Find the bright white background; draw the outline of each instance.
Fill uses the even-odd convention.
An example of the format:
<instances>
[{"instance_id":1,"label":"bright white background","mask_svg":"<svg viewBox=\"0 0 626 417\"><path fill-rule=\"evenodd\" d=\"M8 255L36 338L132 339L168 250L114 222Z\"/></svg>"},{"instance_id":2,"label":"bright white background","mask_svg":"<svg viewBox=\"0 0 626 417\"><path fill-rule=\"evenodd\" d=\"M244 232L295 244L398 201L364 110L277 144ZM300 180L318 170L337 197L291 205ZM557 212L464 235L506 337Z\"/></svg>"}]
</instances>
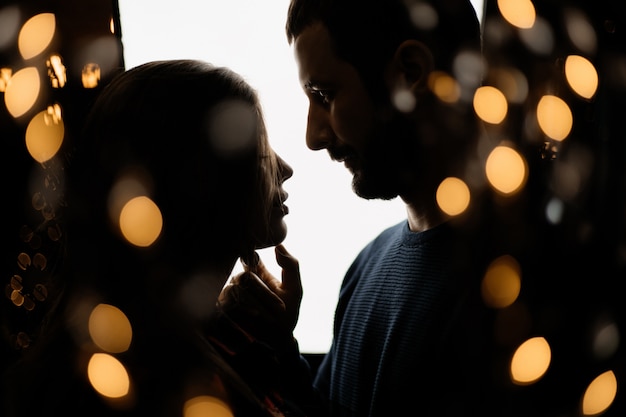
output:
<instances>
[{"instance_id":1,"label":"bright white background","mask_svg":"<svg viewBox=\"0 0 626 417\"><path fill-rule=\"evenodd\" d=\"M287 203L291 211L286 220L289 230L285 243L286 248L299 259L304 290L300 319L296 328L296 336L303 352L325 352L331 343L334 308L343 275L360 249L381 230L405 218L405 211L401 199L386 202L361 200L352 193L350 173L341 165L330 161L326 152L311 152L305 145L307 101L299 85L292 49L287 43L284 28L289 0L260 1L256 0L199 1L195 0L119 0L122 39L127 69L151 60L182 58L194 58L229 67L243 75L259 93L272 146L294 169L294 176L284 184L289 196ZM261 258L276 276L281 275L270 248L260 251Z\"/></svg>"}]
</instances>

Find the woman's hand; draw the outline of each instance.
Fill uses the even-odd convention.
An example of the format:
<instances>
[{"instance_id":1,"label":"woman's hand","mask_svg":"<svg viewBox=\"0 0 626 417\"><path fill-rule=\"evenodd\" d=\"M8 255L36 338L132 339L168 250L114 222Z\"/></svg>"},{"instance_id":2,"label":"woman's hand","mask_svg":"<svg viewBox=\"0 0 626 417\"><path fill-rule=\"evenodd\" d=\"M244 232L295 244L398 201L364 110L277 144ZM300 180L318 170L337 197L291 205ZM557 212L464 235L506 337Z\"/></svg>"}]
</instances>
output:
<instances>
[{"instance_id":1,"label":"woman's hand","mask_svg":"<svg viewBox=\"0 0 626 417\"><path fill-rule=\"evenodd\" d=\"M256 265L244 265L244 271L231 279L230 283L225 286L218 299L219 308L243 329L257 339L266 343L276 349L280 348L293 340L293 331L297 323L303 293L298 260L286 251L284 245L278 245L275 249L275 254L278 265L282 268L281 280L274 277L265 267L260 258Z\"/></svg>"}]
</instances>

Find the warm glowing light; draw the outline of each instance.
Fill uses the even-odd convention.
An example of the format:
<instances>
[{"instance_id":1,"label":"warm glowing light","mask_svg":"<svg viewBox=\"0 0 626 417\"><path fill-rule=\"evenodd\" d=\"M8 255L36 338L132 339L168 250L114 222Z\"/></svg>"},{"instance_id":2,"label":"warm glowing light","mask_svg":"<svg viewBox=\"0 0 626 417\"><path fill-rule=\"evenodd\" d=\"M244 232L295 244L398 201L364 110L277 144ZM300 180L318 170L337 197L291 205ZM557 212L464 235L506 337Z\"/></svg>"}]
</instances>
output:
<instances>
[{"instance_id":1,"label":"warm glowing light","mask_svg":"<svg viewBox=\"0 0 626 417\"><path fill-rule=\"evenodd\" d=\"M115 23L113 18L110 19L109 29L112 34L115 34L116 30L115 29Z\"/></svg>"},{"instance_id":2,"label":"warm glowing light","mask_svg":"<svg viewBox=\"0 0 626 417\"><path fill-rule=\"evenodd\" d=\"M98 304L92 311L89 317L88 327L90 336L95 344L102 349L108 352L115 353L124 352L129 348L132 337L132 330L131 323L123 312L118 308L114 306L106 304Z\"/></svg>"},{"instance_id":3,"label":"warm glowing light","mask_svg":"<svg viewBox=\"0 0 626 417\"><path fill-rule=\"evenodd\" d=\"M5 104L9 112L14 118L18 118L30 110L37 100L40 92L41 84L38 70L34 67L26 67L16 72L9 81L5 93Z\"/></svg>"},{"instance_id":4,"label":"warm glowing light","mask_svg":"<svg viewBox=\"0 0 626 417\"><path fill-rule=\"evenodd\" d=\"M517 151L507 146L502 145L494 148L488 157L486 163L486 175L489 182L494 189L503 194L508 195L516 192L524 186L527 176L527 169L525 160Z\"/></svg>"},{"instance_id":5,"label":"warm glowing light","mask_svg":"<svg viewBox=\"0 0 626 417\"><path fill-rule=\"evenodd\" d=\"M613 371L607 371L594 379L587 388L583 396L582 405L582 414L588 416L593 416L604 412L613 402L616 396L617 390L617 381Z\"/></svg>"},{"instance_id":6,"label":"warm glowing light","mask_svg":"<svg viewBox=\"0 0 626 417\"><path fill-rule=\"evenodd\" d=\"M123 364L111 355L104 353L95 353L89 360L87 372L90 383L97 392L104 396L112 398L119 398L128 394L130 386L130 378Z\"/></svg>"},{"instance_id":7,"label":"warm glowing light","mask_svg":"<svg viewBox=\"0 0 626 417\"><path fill-rule=\"evenodd\" d=\"M233 417L234 415L230 407L224 401L212 396L198 396L186 401L184 405L183 417Z\"/></svg>"},{"instance_id":8,"label":"warm glowing light","mask_svg":"<svg viewBox=\"0 0 626 417\"><path fill-rule=\"evenodd\" d=\"M487 305L496 308L504 308L514 303L520 293L521 285L521 268L517 261L511 255L504 255L491 262L482 281L481 290L483 299Z\"/></svg>"},{"instance_id":9,"label":"warm glowing light","mask_svg":"<svg viewBox=\"0 0 626 417\"><path fill-rule=\"evenodd\" d=\"M574 91L581 96L588 99L594 95L598 86L598 74L593 64L584 57L576 55L569 55L565 62L565 72L566 78L569 84Z\"/></svg>"},{"instance_id":10,"label":"warm glowing light","mask_svg":"<svg viewBox=\"0 0 626 417\"><path fill-rule=\"evenodd\" d=\"M144 247L150 246L159 236L162 229L163 221L161 213L157 205L149 198L143 196L134 198L126 203L122 209L119 218L119 223L120 229L125 238L132 244L137 246Z\"/></svg>"},{"instance_id":11,"label":"warm glowing light","mask_svg":"<svg viewBox=\"0 0 626 417\"><path fill-rule=\"evenodd\" d=\"M533 3L529 0L498 0L497 3L501 14L506 21L519 28L525 29L530 28L534 25L536 14Z\"/></svg>"},{"instance_id":12,"label":"warm glowing light","mask_svg":"<svg viewBox=\"0 0 626 417\"><path fill-rule=\"evenodd\" d=\"M470 191L468 186L460 178L448 177L442 181L437 190L436 195L436 200L442 211L449 215L454 216L460 214L466 210L470 202Z\"/></svg>"},{"instance_id":13,"label":"warm glowing light","mask_svg":"<svg viewBox=\"0 0 626 417\"><path fill-rule=\"evenodd\" d=\"M478 87L474 95L473 104L476 113L480 118L486 122L494 124L498 124L502 122L506 116L508 108L506 99L503 93L495 87L489 86Z\"/></svg>"},{"instance_id":14,"label":"warm glowing light","mask_svg":"<svg viewBox=\"0 0 626 417\"><path fill-rule=\"evenodd\" d=\"M28 125L25 134L25 141L27 149L32 158L38 162L42 163L54 157L63 144L65 130L63 121L60 115L60 106L51 106L46 110L35 115Z\"/></svg>"},{"instance_id":15,"label":"warm glowing light","mask_svg":"<svg viewBox=\"0 0 626 417\"><path fill-rule=\"evenodd\" d=\"M0 92L5 92L10 79L11 79L12 75L12 69L8 68L4 67L6 68L0 68Z\"/></svg>"},{"instance_id":16,"label":"warm glowing light","mask_svg":"<svg viewBox=\"0 0 626 417\"><path fill-rule=\"evenodd\" d=\"M105 35L99 37L90 39L90 41L82 44L80 48L75 51L76 55L75 62L96 64L100 72L103 76L117 70L120 57L122 53L120 45L115 36Z\"/></svg>"},{"instance_id":17,"label":"warm glowing light","mask_svg":"<svg viewBox=\"0 0 626 417\"><path fill-rule=\"evenodd\" d=\"M53 88L60 88L64 87L67 81L66 69L62 62L61 56L57 55L52 55L47 62L48 70L48 74L50 78L51 82Z\"/></svg>"},{"instance_id":18,"label":"warm glowing light","mask_svg":"<svg viewBox=\"0 0 626 417\"><path fill-rule=\"evenodd\" d=\"M513 382L519 385L526 385L534 383L542 377L548 369L551 359L551 349L544 337L534 337L526 341L519 346L515 352L511 361L510 374Z\"/></svg>"},{"instance_id":19,"label":"warm glowing light","mask_svg":"<svg viewBox=\"0 0 626 417\"><path fill-rule=\"evenodd\" d=\"M93 63L89 63L84 66L82 70L82 83L84 88L94 88L98 86L100 80L101 74L100 68L97 64Z\"/></svg>"},{"instance_id":20,"label":"warm glowing light","mask_svg":"<svg viewBox=\"0 0 626 417\"><path fill-rule=\"evenodd\" d=\"M442 102L453 103L457 102L461 94L460 87L454 78L444 72L438 71L434 71L429 75L428 84L430 89Z\"/></svg>"},{"instance_id":21,"label":"warm glowing light","mask_svg":"<svg viewBox=\"0 0 626 417\"><path fill-rule=\"evenodd\" d=\"M561 98L551 95L545 95L540 100L537 107L537 118L540 127L545 134L552 139L559 141L564 140L569 134L572 128L573 122L573 118L572 113L568 105Z\"/></svg>"},{"instance_id":22,"label":"warm glowing light","mask_svg":"<svg viewBox=\"0 0 626 417\"><path fill-rule=\"evenodd\" d=\"M504 68L495 68L490 70L490 77L493 77L495 86L502 92L506 98L507 102L519 104L524 102L528 95L528 81L523 72L518 69L511 67Z\"/></svg>"},{"instance_id":23,"label":"warm glowing light","mask_svg":"<svg viewBox=\"0 0 626 417\"><path fill-rule=\"evenodd\" d=\"M51 13L42 13L32 17L23 25L18 38L18 47L21 54L24 59L30 59L42 53L50 44L54 35L56 27L55 15Z\"/></svg>"}]
</instances>

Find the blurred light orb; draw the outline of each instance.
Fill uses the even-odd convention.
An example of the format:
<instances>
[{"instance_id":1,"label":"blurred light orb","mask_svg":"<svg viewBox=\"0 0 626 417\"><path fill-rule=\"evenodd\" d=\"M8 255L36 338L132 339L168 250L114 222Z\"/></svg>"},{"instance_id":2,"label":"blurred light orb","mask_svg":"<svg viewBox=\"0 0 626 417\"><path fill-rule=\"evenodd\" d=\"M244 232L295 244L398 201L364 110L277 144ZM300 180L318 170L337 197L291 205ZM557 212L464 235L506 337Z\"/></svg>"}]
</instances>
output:
<instances>
[{"instance_id":1,"label":"blurred light orb","mask_svg":"<svg viewBox=\"0 0 626 417\"><path fill-rule=\"evenodd\" d=\"M255 110L248 104L239 100L229 100L216 105L209 116L208 127L209 125L209 138L214 149L226 156L244 151L254 145L256 138L255 134L257 130L257 120Z\"/></svg>"},{"instance_id":2,"label":"blurred light orb","mask_svg":"<svg viewBox=\"0 0 626 417\"><path fill-rule=\"evenodd\" d=\"M518 385L529 385L539 380L546 373L551 361L551 350L549 345L545 338L541 337L533 337L522 343L516 350L512 358L510 366L510 375L513 382Z\"/></svg>"},{"instance_id":3,"label":"blurred light orb","mask_svg":"<svg viewBox=\"0 0 626 417\"><path fill-rule=\"evenodd\" d=\"M536 12L533 3L529 0L497 0L497 4L502 17L508 22L514 26L523 29L531 28L534 24L536 16Z\"/></svg>"},{"instance_id":4,"label":"blurred light orb","mask_svg":"<svg viewBox=\"0 0 626 417\"><path fill-rule=\"evenodd\" d=\"M567 137L571 131L573 124L573 116L569 107L565 101L558 97L553 95L544 95L538 102L536 113L538 122L541 129L547 136L554 140L561 141Z\"/></svg>"},{"instance_id":5,"label":"blurred light orb","mask_svg":"<svg viewBox=\"0 0 626 417\"><path fill-rule=\"evenodd\" d=\"M32 118L27 127L25 134L25 143L28 151L32 158L40 163L46 162L55 156L63 143L65 130L63 119L50 113L55 110L48 109L39 113Z\"/></svg>"},{"instance_id":6,"label":"blurred light orb","mask_svg":"<svg viewBox=\"0 0 626 417\"><path fill-rule=\"evenodd\" d=\"M505 195L509 195L514 193L521 189L524 185L527 177L527 171L526 162L520 154L509 146L501 145L494 148L488 156L485 167L486 176L491 186L497 191Z\"/></svg>"},{"instance_id":7,"label":"blurred light orb","mask_svg":"<svg viewBox=\"0 0 626 417\"><path fill-rule=\"evenodd\" d=\"M7 6L0 9L0 49L6 48L13 43L19 31L19 23L21 18L20 9L16 5Z\"/></svg>"},{"instance_id":8,"label":"blurred light orb","mask_svg":"<svg viewBox=\"0 0 626 417\"><path fill-rule=\"evenodd\" d=\"M0 92L5 92L13 73L12 69L11 68L3 67L4 68L0 68Z\"/></svg>"},{"instance_id":9,"label":"blurred light orb","mask_svg":"<svg viewBox=\"0 0 626 417\"><path fill-rule=\"evenodd\" d=\"M203 395L195 397L186 401L184 405L183 413L183 417L233 417L234 415L230 407L225 402L214 396Z\"/></svg>"},{"instance_id":10,"label":"blurred light orb","mask_svg":"<svg viewBox=\"0 0 626 417\"><path fill-rule=\"evenodd\" d=\"M147 247L153 244L159 236L161 232L163 224L163 219L160 211L157 205L149 198L145 196L140 196L132 199L125 204L121 211L119 218L119 226L123 235L129 243L139 247Z\"/></svg>"},{"instance_id":11,"label":"blurred light orb","mask_svg":"<svg viewBox=\"0 0 626 417\"><path fill-rule=\"evenodd\" d=\"M504 67L500 68L495 68L490 70L490 77L493 78L495 88L502 92L509 103L521 104L525 101L528 95L529 88L527 79L523 72L516 68L510 67Z\"/></svg>"},{"instance_id":12,"label":"blurred light orb","mask_svg":"<svg viewBox=\"0 0 626 417\"><path fill-rule=\"evenodd\" d=\"M20 53L25 60L30 59L40 54L49 46L54 36L56 28L56 22L54 13L41 13L30 18L21 28L18 39L18 46Z\"/></svg>"},{"instance_id":13,"label":"blurred light orb","mask_svg":"<svg viewBox=\"0 0 626 417\"><path fill-rule=\"evenodd\" d=\"M55 54L51 56L47 62L49 76L53 88L60 88L64 87L67 81L66 69L62 61L61 56Z\"/></svg>"},{"instance_id":14,"label":"blurred light orb","mask_svg":"<svg viewBox=\"0 0 626 417\"><path fill-rule=\"evenodd\" d=\"M14 73L7 85L4 97L6 107L10 114L15 118L22 116L31 109L38 99L41 87L41 82L38 70L34 67L26 67Z\"/></svg>"},{"instance_id":15,"label":"blurred light orb","mask_svg":"<svg viewBox=\"0 0 626 417\"><path fill-rule=\"evenodd\" d=\"M409 113L414 110L416 103L416 99L409 89L402 89L395 92L392 97L394 106L400 111L405 113Z\"/></svg>"},{"instance_id":16,"label":"blurred light orb","mask_svg":"<svg viewBox=\"0 0 626 417\"><path fill-rule=\"evenodd\" d=\"M534 53L540 55L547 55L551 53L555 45L555 38L551 24L546 20L542 18L537 18L532 28L525 29L520 31L519 34L521 40L528 49Z\"/></svg>"},{"instance_id":17,"label":"blurred light orb","mask_svg":"<svg viewBox=\"0 0 626 417\"><path fill-rule=\"evenodd\" d=\"M113 398L121 398L128 394L130 386L130 378L123 364L113 356L105 353L94 353L89 361L87 371L89 380L93 388L100 394L106 397Z\"/></svg>"},{"instance_id":18,"label":"blurred light orb","mask_svg":"<svg viewBox=\"0 0 626 417\"><path fill-rule=\"evenodd\" d=\"M76 64L69 69L72 74L82 74L84 63L89 63L97 65L102 76L107 74L116 69L118 61L122 52L115 37L107 36L103 36L93 40L84 46L78 52L78 57L72 61Z\"/></svg>"},{"instance_id":19,"label":"blurred light orb","mask_svg":"<svg viewBox=\"0 0 626 417\"><path fill-rule=\"evenodd\" d=\"M498 124L502 122L506 116L508 109L507 101L503 93L493 86L481 86L475 92L473 102L474 109L477 115L485 122L493 124Z\"/></svg>"},{"instance_id":20,"label":"blurred light orb","mask_svg":"<svg viewBox=\"0 0 626 417\"><path fill-rule=\"evenodd\" d=\"M89 317L88 325L89 333L93 342L104 351L112 353L119 353L128 350L132 339L132 327L130 322L126 315L118 308L112 305L106 304L98 304L92 311Z\"/></svg>"},{"instance_id":21,"label":"blurred light orb","mask_svg":"<svg viewBox=\"0 0 626 417\"><path fill-rule=\"evenodd\" d=\"M409 9L410 17L412 22L415 27L421 30L428 31L433 29L437 26L439 22L439 18L437 13L435 9L430 5L424 2L417 1L419 2L413 2Z\"/></svg>"},{"instance_id":22,"label":"blurred light orb","mask_svg":"<svg viewBox=\"0 0 626 417\"><path fill-rule=\"evenodd\" d=\"M608 409L615 399L617 391L617 380L613 371L609 370L601 374L591 382L584 393L581 405L583 415L588 416L593 416L601 414Z\"/></svg>"},{"instance_id":23,"label":"blurred light orb","mask_svg":"<svg viewBox=\"0 0 626 417\"><path fill-rule=\"evenodd\" d=\"M504 255L497 258L490 263L481 283L481 291L484 302L490 307L499 308L503 308L507 307L515 302L520 292L521 286L521 268L518 262L511 255Z\"/></svg>"},{"instance_id":24,"label":"blurred light orb","mask_svg":"<svg viewBox=\"0 0 626 417\"><path fill-rule=\"evenodd\" d=\"M428 81L428 85L432 92L442 101L448 103L454 103L458 101L461 94L461 90L459 85L455 79L449 75L441 71L433 71L429 76Z\"/></svg>"},{"instance_id":25,"label":"blurred light orb","mask_svg":"<svg viewBox=\"0 0 626 417\"><path fill-rule=\"evenodd\" d=\"M482 56L478 53L474 51L462 51L454 57L453 68L453 73L455 78L462 87L474 90L482 83L483 77L486 70L486 64Z\"/></svg>"},{"instance_id":26,"label":"blurred light orb","mask_svg":"<svg viewBox=\"0 0 626 417\"><path fill-rule=\"evenodd\" d=\"M455 216L464 212L470 204L470 191L468 186L461 179L453 177L448 177L441 182L436 192L436 200L441 210L451 216Z\"/></svg>"},{"instance_id":27,"label":"blurred light orb","mask_svg":"<svg viewBox=\"0 0 626 417\"><path fill-rule=\"evenodd\" d=\"M598 329L593 338L593 351L595 356L599 358L607 358L614 354L618 350L620 343L620 334L619 329L616 323L610 322Z\"/></svg>"},{"instance_id":28,"label":"blurred light orb","mask_svg":"<svg viewBox=\"0 0 626 417\"><path fill-rule=\"evenodd\" d=\"M101 73L99 65L94 63L87 63L83 68L81 72L81 78L82 84L84 88L94 88L98 86L101 78Z\"/></svg>"},{"instance_id":29,"label":"blurred light orb","mask_svg":"<svg viewBox=\"0 0 626 417\"><path fill-rule=\"evenodd\" d=\"M565 72L566 78L571 88L579 95L584 98L589 99L595 94L598 86L598 74L593 64L587 59L578 55L571 55L566 58L565 65Z\"/></svg>"},{"instance_id":30,"label":"blurred light orb","mask_svg":"<svg viewBox=\"0 0 626 417\"><path fill-rule=\"evenodd\" d=\"M563 201L557 198L552 198L546 206L545 214L548 221L552 224L559 224L562 220L564 209L564 205Z\"/></svg>"},{"instance_id":31,"label":"blurred light orb","mask_svg":"<svg viewBox=\"0 0 626 417\"><path fill-rule=\"evenodd\" d=\"M564 18L567 33L570 39L575 46L582 51L588 54L595 54L597 47L597 35L592 25L589 21L587 16L581 11L576 9L571 8L565 11Z\"/></svg>"}]
</instances>

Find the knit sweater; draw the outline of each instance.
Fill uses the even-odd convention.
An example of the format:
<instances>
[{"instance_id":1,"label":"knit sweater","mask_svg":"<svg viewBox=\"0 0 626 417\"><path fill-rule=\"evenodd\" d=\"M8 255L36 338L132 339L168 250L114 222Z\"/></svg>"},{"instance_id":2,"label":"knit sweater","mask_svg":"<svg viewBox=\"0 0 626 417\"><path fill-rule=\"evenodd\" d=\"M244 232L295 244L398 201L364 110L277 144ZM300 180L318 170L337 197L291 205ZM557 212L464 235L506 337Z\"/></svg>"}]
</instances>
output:
<instances>
[{"instance_id":1,"label":"knit sweater","mask_svg":"<svg viewBox=\"0 0 626 417\"><path fill-rule=\"evenodd\" d=\"M458 407L468 409L469 402L478 400L467 375L470 371L467 363L476 352L467 342L473 338L466 324L472 315L466 302L471 289L475 287L467 274L457 272L452 229L446 224L417 234L409 230L407 220L385 230L362 250L349 269L343 281L335 314L334 331L332 346L322 362L314 381L315 388L329 403L333 416L342 416L447 415L464 414Z\"/></svg>"}]
</instances>

